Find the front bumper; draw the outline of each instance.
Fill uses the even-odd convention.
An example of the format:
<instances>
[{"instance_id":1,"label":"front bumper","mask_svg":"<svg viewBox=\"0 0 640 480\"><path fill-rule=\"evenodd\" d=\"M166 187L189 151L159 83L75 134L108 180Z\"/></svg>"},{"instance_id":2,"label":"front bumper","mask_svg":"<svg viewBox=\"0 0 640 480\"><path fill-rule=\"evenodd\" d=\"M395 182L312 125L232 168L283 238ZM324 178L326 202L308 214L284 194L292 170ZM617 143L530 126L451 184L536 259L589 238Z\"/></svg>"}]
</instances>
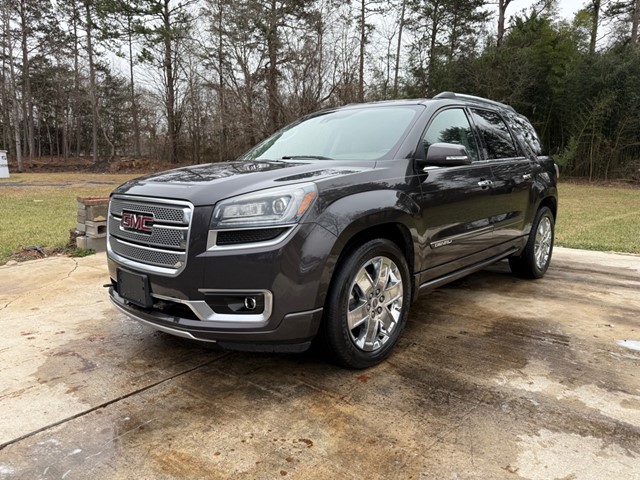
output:
<instances>
[{"instance_id":1,"label":"front bumper","mask_svg":"<svg viewBox=\"0 0 640 480\"><path fill-rule=\"evenodd\" d=\"M319 327L333 263L331 252L336 240L335 235L317 224L301 224L279 244L229 249L206 249L207 231L198 228L203 218L210 218L211 212L196 208L188 259L185 267L178 275L170 276L139 270L108 255L109 270L112 281L111 300L119 310L131 317L165 332L186 338L219 343L223 346L246 350L280 350L293 351L306 349ZM153 308L144 308L126 300L119 295L117 280L120 268L147 277ZM263 308L255 313L233 314L225 313L211 304L211 296L222 293L237 295L254 293L264 299Z\"/></svg>"},{"instance_id":2,"label":"front bumper","mask_svg":"<svg viewBox=\"0 0 640 480\"><path fill-rule=\"evenodd\" d=\"M112 303L122 312L128 316L142 323L149 325L158 330L177 336L194 340L219 343L221 346L240 350L263 351L284 351L293 352L304 351L310 346L312 338L316 333L322 317L323 309L319 308L314 310L289 314L284 316L275 329L258 331L254 330L228 329L222 330L211 325L217 323L189 319L167 314L155 309L146 309L127 303L111 286L109 293Z\"/></svg>"}]
</instances>

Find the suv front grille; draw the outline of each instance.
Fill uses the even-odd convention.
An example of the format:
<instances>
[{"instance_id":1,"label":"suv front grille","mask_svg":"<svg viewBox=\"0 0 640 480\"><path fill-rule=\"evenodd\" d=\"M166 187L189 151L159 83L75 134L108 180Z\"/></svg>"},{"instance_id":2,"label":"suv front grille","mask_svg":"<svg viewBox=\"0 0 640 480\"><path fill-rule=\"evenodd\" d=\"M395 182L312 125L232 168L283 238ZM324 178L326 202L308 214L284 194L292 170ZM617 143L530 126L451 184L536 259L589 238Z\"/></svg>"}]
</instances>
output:
<instances>
[{"instance_id":1,"label":"suv front grille","mask_svg":"<svg viewBox=\"0 0 640 480\"><path fill-rule=\"evenodd\" d=\"M129 198L117 197L113 197L110 203L110 212L116 216L121 216L123 210L131 211L135 211L147 213L152 213L158 222L177 224L185 224L185 207L181 205L171 206L156 204L157 200L144 201L144 202Z\"/></svg>"},{"instance_id":2,"label":"suv front grille","mask_svg":"<svg viewBox=\"0 0 640 480\"><path fill-rule=\"evenodd\" d=\"M189 202L139 197L121 196L113 196L109 204L108 235L109 254L121 263L146 271L170 275L178 274L186 265L188 240L193 207ZM128 218L123 221L123 214Z\"/></svg>"}]
</instances>

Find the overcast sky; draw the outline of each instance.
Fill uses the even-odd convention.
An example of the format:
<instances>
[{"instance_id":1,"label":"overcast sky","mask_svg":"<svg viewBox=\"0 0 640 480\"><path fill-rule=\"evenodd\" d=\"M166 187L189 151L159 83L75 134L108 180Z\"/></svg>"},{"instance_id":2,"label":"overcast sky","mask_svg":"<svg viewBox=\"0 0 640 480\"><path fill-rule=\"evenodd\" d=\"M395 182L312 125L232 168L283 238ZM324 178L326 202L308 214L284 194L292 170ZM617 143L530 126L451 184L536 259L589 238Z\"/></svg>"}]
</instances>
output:
<instances>
[{"instance_id":1,"label":"overcast sky","mask_svg":"<svg viewBox=\"0 0 640 480\"><path fill-rule=\"evenodd\" d=\"M586 0L559 0L560 13L565 19L572 20L574 15L579 9L583 8L583 6L586 2ZM508 14L512 15L514 12L519 11L523 9L528 7L532 2L528 0L514 0L509 7Z\"/></svg>"},{"instance_id":2,"label":"overcast sky","mask_svg":"<svg viewBox=\"0 0 640 480\"><path fill-rule=\"evenodd\" d=\"M576 12L581 9L586 2L583 0L559 0L560 10L560 14L567 19L571 20Z\"/></svg>"}]
</instances>

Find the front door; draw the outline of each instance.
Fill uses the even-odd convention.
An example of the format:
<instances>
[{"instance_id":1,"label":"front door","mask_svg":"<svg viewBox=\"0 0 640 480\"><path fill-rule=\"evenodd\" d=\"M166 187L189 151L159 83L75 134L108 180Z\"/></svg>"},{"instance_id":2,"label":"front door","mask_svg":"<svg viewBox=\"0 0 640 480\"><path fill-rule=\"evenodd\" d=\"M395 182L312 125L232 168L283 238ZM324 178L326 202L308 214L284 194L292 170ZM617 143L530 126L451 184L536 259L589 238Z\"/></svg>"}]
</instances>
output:
<instances>
[{"instance_id":1,"label":"front door","mask_svg":"<svg viewBox=\"0 0 640 480\"><path fill-rule=\"evenodd\" d=\"M427 128L423 137L423 146L426 154L430 145L434 143L452 143L464 145L473 162L471 165L448 167L427 167L424 172L420 202L422 213L422 230L421 249L424 272L420 282L439 276L438 272L457 270L477 261L477 253L487 249L492 246L492 218L496 213L493 201L493 175L489 163L481 160L477 141L464 108L448 108L437 113Z\"/></svg>"}]
</instances>

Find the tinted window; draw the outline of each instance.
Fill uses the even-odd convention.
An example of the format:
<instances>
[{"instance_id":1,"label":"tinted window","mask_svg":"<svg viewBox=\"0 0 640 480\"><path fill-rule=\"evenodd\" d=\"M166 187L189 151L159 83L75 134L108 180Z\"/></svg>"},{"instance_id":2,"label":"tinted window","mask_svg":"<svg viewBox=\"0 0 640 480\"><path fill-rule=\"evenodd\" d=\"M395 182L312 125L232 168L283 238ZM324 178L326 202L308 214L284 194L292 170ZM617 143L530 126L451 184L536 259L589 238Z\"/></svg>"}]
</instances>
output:
<instances>
[{"instance_id":1,"label":"tinted window","mask_svg":"<svg viewBox=\"0 0 640 480\"><path fill-rule=\"evenodd\" d=\"M473 118L481 133L487 150L487 157L489 160L506 158L510 158L518 156L514 141L505 123L499 115L494 112L483 110L472 110Z\"/></svg>"},{"instance_id":2,"label":"tinted window","mask_svg":"<svg viewBox=\"0 0 640 480\"><path fill-rule=\"evenodd\" d=\"M466 149L473 161L478 161L478 155L477 146L468 119L463 109L448 109L437 114L431 123L425 134L423 141L425 156L430 146L435 143L450 143L463 145Z\"/></svg>"},{"instance_id":3,"label":"tinted window","mask_svg":"<svg viewBox=\"0 0 640 480\"><path fill-rule=\"evenodd\" d=\"M245 154L241 159L250 160L259 159L274 160L286 157L302 157L307 156L334 159L372 160L385 157L403 138L408 129L420 112L423 107L382 107L378 106L327 112L305 118L282 129Z\"/></svg>"},{"instance_id":4,"label":"tinted window","mask_svg":"<svg viewBox=\"0 0 640 480\"><path fill-rule=\"evenodd\" d=\"M542 147L538 136L533 127L525 117L517 116L513 118L513 124L514 129L522 138L528 148L536 155L542 155Z\"/></svg>"}]
</instances>

